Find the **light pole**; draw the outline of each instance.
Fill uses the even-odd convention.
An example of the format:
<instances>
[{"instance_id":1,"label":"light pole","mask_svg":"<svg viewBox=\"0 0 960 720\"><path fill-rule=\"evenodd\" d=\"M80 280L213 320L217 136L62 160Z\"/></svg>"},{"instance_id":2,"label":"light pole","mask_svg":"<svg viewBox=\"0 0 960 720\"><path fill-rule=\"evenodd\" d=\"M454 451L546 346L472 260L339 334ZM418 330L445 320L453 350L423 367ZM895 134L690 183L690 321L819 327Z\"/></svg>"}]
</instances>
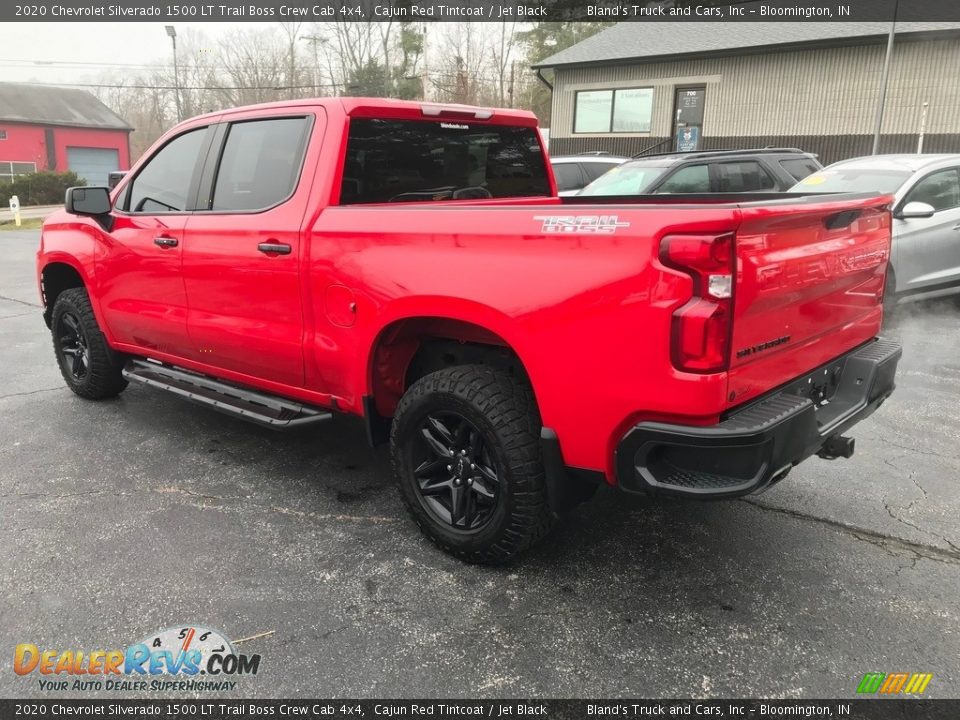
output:
<instances>
[{"instance_id":1,"label":"light pole","mask_svg":"<svg viewBox=\"0 0 960 720\"><path fill-rule=\"evenodd\" d=\"M182 115L177 55L176 38L177 36L175 27L171 25L165 26L166 34L170 37L172 42L173 56L174 79L175 93L175 100L178 122L182 121Z\"/></svg>"},{"instance_id":2,"label":"light pole","mask_svg":"<svg viewBox=\"0 0 960 720\"><path fill-rule=\"evenodd\" d=\"M894 4L893 17L889 31L885 58L881 76L874 134L872 154L877 155L879 151L879 146L885 107L885 102L887 90L889 67L893 48L896 29L896 20L899 0L895 0Z\"/></svg>"}]
</instances>

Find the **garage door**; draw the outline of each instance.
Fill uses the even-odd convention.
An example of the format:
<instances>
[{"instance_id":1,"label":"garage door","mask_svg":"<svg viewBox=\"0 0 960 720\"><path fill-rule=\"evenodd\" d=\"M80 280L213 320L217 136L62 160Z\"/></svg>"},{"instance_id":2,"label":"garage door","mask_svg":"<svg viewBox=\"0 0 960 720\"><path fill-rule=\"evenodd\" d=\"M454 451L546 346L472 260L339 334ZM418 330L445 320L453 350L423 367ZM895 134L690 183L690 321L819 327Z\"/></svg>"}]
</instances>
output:
<instances>
[{"instance_id":1,"label":"garage door","mask_svg":"<svg viewBox=\"0 0 960 720\"><path fill-rule=\"evenodd\" d=\"M67 151L68 169L75 172L91 186L108 186L108 173L119 170L119 152L115 149L68 147Z\"/></svg>"}]
</instances>

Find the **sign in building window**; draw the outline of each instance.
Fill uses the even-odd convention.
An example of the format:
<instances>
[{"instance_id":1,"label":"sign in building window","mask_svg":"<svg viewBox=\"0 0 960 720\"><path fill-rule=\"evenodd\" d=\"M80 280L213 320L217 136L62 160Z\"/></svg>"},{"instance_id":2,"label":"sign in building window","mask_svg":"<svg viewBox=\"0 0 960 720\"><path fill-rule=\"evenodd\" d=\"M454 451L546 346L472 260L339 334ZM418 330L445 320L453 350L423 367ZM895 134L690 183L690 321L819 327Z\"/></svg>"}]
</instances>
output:
<instances>
[{"instance_id":1,"label":"sign in building window","mask_svg":"<svg viewBox=\"0 0 960 720\"><path fill-rule=\"evenodd\" d=\"M18 162L0 161L0 183L11 182L16 176L28 174L36 172L36 164L27 162Z\"/></svg>"},{"instance_id":2,"label":"sign in building window","mask_svg":"<svg viewBox=\"0 0 960 720\"><path fill-rule=\"evenodd\" d=\"M650 133L652 110L653 88L630 88L628 89L580 91L576 93L574 127L574 133Z\"/></svg>"}]
</instances>

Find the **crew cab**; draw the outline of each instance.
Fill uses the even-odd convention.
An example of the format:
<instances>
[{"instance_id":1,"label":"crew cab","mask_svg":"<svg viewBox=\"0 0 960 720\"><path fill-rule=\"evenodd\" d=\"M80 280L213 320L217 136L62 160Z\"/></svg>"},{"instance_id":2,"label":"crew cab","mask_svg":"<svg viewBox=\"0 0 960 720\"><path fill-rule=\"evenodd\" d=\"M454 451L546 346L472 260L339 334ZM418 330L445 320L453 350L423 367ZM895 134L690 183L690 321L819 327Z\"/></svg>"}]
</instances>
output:
<instances>
[{"instance_id":1,"label":"crew cab","mask_svg":"<svg viewBox=\"0 0 960 720\"><path fill-rule=\"evenodd\" d=\"M320 425L340 413L363 417L372 444L388 443L400 495L420 529L443 549L471 562L503 563L543 535L554 520L604 482L630 492L706 498L735 497L767 489L806 457L850 457L854 441L843 434L891 395L900 347L879 337L891 223L889 195L804 196L793 194L559 198L532 113L365 98L339 98L282 102L213 113L186 121L165 134L114 188L71 188L64 208L45 221L36 265L45 315L64 380L77 395L94 400L114 396L134 381L275 429Z\"/></svg>"}]
</instances>

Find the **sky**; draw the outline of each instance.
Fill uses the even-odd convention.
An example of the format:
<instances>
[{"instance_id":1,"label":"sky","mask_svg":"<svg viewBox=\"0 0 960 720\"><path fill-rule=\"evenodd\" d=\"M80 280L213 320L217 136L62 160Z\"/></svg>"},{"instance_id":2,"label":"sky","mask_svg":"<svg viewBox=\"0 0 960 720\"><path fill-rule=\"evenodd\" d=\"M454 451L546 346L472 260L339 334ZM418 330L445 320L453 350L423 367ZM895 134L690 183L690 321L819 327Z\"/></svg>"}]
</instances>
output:
<instances>
[{"instance_id":1,"label":"sky","mask_svg":"<svg viewBox=\"0 0 960 720\"><path fill-rule=\"evenodd\" d=\"M172 65L172 47L163 22L46 23L19 23L7 27L16 31L6 33L0 47L0 80L16 82L44 82L57 83L80 82L85 79L99 78L102 73L112 71L124 72L123 65L163 63ZM204 32L213 42L236 27L235 23L184 22L174 24L179 34L190 29ZM245 23L244 28L272 25L276 23ZM36 64L56 61L57 65ZM101 63L85 65L79 63ZM126 68L135 71L139 68Z\"/></svg>"}]
</instances>

